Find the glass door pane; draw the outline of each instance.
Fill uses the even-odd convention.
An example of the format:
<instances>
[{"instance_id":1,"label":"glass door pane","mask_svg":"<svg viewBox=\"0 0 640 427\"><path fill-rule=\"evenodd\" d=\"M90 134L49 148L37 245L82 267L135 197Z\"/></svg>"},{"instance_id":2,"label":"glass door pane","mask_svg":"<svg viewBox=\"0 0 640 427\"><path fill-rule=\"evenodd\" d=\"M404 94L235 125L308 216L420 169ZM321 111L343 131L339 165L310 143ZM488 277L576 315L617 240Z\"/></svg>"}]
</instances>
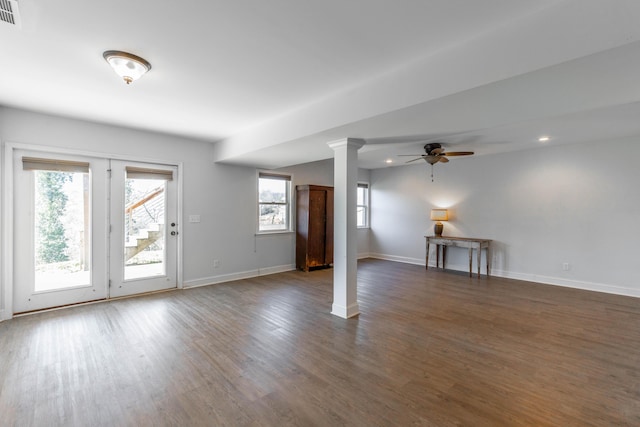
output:
<instances>
[{"instance_id":1,"label":"glass door pane","mask_svg":"<svg viewBox=\"0 0 640 427\"><path fill-rule=\"evenodd\" d=\"M89 210L89 173L34 170L34 216L35 292L91 285L90 269L90 254L91 240Z\"/></svg>"},{"instance_id":2,"label":"glass door pane","mask_svg":"<svg viewBox=\"0 0 640 427\"><path fill-rule=\"evenodd\" d=\"M165 275L165 261L166 257L164 229L166 207L165 203L166 181L159 179L127 178L125 182L125 199L124 220L125 228L124 251L124 280L128 280L156 276Z\"/></svg>"}]
</instances>

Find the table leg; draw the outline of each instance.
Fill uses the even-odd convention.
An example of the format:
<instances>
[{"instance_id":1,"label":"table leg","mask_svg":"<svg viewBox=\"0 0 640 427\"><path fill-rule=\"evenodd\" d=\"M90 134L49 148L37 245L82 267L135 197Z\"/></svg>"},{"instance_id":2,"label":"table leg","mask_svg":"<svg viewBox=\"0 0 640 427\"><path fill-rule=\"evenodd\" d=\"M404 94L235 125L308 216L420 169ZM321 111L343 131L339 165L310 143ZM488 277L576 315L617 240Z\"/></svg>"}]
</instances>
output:
<instances>
[{"instance_id":1,"label":"table leg","mask_svg":"<svg viewBox=\"0 0 640 427\"><path fill-rule=\"evenodd\" d=\"M478 247L477 252L477 270L478 278L480 278L481 270L481 247Z\"/></svg>"},{"instance_id":2,"label":"table leg","mask_svg":"<svg viewBox=\"0 0 640 427\"><path fill-rule=\"evenodd\" d=\"M427 239L426 246L426 254L425 265L425 269L428 269L429 259L429 242Z\"/></svg>"},{"instance_id":3,"label":"table leg","mask_svg":"<svg viewBox=\"0 0 640 427\"><path fill-rule=\"evenodd\" d=\"M490 276L490 250L489 246L487 246L486 251L486 273L487 277Z\"/></svg>"},{"instance_id":4,"label":"table leg","mask_svg":"<svg viewBox=\"0 0 640 427\"><path fill-rule=\"evenodd\" d=\"M469 248L469 276L472 277L472 259L473 249L471 248Z\"/></svg>"},{"instance_id":5,"label":"table leg","mask_svg":"<svg viewBox=\"0 0 640 427\"><path fill-rule=\"evenodd\" d=\"M436 268L439 268L440 252L440 246L438 243L436 246Z\"/></svg>"},{"instance_id":6,"label":"table leg","mask_svg":"<svg viewBox=\"0 0 640 427\"><path fill-rule=\"evenodd\" d=\"M446 261L447 247L445 244L443 247L443 259L442 268L445 269Z\"/></svg>"}]
</instances>

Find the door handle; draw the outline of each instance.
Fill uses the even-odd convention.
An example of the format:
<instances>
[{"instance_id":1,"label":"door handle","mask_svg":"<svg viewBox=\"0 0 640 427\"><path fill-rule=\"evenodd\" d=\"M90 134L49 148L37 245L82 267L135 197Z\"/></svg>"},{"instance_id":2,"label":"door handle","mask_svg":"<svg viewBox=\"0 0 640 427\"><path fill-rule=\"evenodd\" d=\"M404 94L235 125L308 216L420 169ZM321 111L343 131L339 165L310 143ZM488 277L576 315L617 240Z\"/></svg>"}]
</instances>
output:
<instances>
[{"instance_id":1,"label":"door handle","mask_svg":"<svg viewBox=\"0 0 640 427\"><path fill-rule=\"evenodd\" d=\"M179 233L176 231L171 231L170 235L171 234L173 236L177 235Z\"/></svg>"}]
</instances>

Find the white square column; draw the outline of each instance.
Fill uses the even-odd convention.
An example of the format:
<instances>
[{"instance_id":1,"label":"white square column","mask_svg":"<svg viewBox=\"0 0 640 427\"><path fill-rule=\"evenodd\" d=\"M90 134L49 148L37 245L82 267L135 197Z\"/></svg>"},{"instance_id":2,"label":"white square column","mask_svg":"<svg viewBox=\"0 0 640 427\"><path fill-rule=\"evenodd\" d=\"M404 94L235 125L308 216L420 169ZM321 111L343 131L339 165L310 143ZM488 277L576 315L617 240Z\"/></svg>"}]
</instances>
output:
<instances>
[{"instance_id":1,"label":"white square column","mask_svg":"<svg viewBox=\"0 0 640 427\"><path fill-rule=\"evenodd\" d=\"M334 151L334 277L332 314L344 318L349 318L360 314L357 299L357 179L358 175L357 152L365 143L362 139L348 138L328 143Z\"/></svg>"}]
</instances>

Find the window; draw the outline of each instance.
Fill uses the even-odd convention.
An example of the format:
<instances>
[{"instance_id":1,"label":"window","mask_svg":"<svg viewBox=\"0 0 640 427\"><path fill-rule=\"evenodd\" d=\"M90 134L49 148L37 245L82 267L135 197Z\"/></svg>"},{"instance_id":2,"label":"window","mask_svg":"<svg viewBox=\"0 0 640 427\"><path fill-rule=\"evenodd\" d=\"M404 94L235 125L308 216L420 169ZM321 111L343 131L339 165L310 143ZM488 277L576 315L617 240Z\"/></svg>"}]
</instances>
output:
<instances>
[{"instance_id":1,"label":"window","mask_svg":"<svg viewBox=\"0 0 640 427\"><path fill-rule=\"evenodd\" d=\"M369 183L358 183L357 188L357 228L365 228L369 227Z\"/></svg>"},{"instance_id":2,"label":"window","mask_svg":"<svg viewBox=\"0 0 640 427\"><path fill-rule=\"evenodd\" d=\"M258 182L258 232L291 231L291 211L290 204L291 194L291 176L265 172L260 172Z\"/></svg>"}]
</instances>

